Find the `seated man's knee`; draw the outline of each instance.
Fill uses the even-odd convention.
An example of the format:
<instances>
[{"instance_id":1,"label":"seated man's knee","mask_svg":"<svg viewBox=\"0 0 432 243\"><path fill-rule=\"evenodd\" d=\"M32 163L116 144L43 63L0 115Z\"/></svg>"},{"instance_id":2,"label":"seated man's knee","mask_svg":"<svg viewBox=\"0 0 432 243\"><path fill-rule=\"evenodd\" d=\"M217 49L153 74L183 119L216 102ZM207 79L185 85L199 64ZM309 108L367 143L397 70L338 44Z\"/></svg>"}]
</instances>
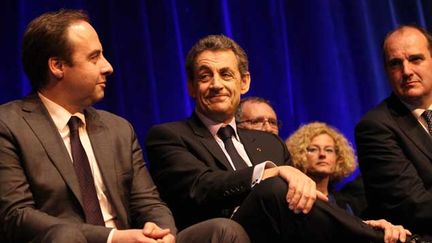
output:
<instances>
[{"instance_id":1,"label":"seated man's knee","mask_svg":"<svg viewBox=\"0 0 432 243\"><path fill-rule=\"evenodd\" d=\"M284 199L285 201L286 194L288 190L288 186L287 184L282 178L278 177L272 177L260 182L260 183L253 188L252 192L254 196L259 198L263 200L275 199L279 200L280 199Z\"/></svg>"},{"instance_id":2,"label":"seated man's knee","mask_svg":"<svg viewBox=\"0 0 432 243\"><path fill-rule=\"evenodd\" d=\"M55 225L49 228L44 232L38 235L32 242L33 243L40 243L44 242L59 243L67 242L76 243L87 243L87 241L85 237L80 229L72 225L58 224L60 225Z\"/></svg>"},{"instance_id":3,"label":"seated man's knee","mask_svg":"<svg viewBox=\"0 0 432 243\"><path fill-rule=\"evenodd\" d=\"M204 221L187 228L179 233L177 238L178 242L203 242L220 243L218 242L227 243L250 243L249 237L241 225L234 221L229 219L223 218L215 218L208 220Z\"/></svg>"}]
</instances>

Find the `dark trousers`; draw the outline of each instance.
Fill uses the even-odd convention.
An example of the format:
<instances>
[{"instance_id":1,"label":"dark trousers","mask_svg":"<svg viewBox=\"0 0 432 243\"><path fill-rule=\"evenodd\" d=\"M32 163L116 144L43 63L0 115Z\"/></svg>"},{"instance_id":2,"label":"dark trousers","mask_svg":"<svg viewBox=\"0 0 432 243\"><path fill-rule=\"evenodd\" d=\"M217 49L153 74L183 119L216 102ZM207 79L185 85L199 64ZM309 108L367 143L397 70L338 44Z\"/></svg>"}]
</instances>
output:
<instances>
[{"instance_id":1,"label":"dark trousers","mask_svg":"<svg viewBox=\"0 0 432 243\"><path fill-rule=\"evenodd\" d=\"M233 219L240 223L246 231L253 243L274 242L348 242L352 243L363 242L383 242L384 236L382 231L376 230L362 222L362 220L349 214L342 209L331 205L326 202L317 200L312 209L308 214L296 214L290 210L286 201L286 196L288 188L286 182L278 177L274 177L266 180L255 186L249 196L245 199L236 213L234 214Z\"/></svg>"},{"instance_id":2,"label":"dark trousers","mask_svg":"<svg viewBox=\"0 0 432 243\"><path fill-rule=\"evenodd\" d=\"M232 220L224 218L215 218L195 224L183 230L177 234L176 242L181 243L250 243L248 236L242 227L236 222ZM31 243L62 243L66 242L71 243L89 243L79 228L72 225L55 225L39 235L34 239L33 239ZM102 238L100 242L103 242Z\"/></svg>"}]
</instances>

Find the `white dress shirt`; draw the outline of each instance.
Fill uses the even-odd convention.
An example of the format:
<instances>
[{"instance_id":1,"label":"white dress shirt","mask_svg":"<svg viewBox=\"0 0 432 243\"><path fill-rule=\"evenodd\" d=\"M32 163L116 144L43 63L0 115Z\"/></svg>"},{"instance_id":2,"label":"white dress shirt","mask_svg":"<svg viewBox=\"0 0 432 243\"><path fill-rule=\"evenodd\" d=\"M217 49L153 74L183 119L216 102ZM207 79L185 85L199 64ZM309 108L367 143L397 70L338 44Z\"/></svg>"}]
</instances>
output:
<instances>
[{"instance_id":1,"label":"white dress shirt","mask_svg":"<svg viewBox=\"0 0 432 243\"><path fill-rule=\"evenodd\" d=\"M80 113L71 114L61 106L45 97L39 92L38 95L48 111L57 128L66 147L72 162L73 162L71 151L70 134L69 126L67 124L71 116L77 116L81 120L82 124L79 128L79 135L80 139L88 158L93 177L98 200L106 227L116 228L115 222L116 214L106 195L106 189L102 179L101 173L93 151L92 147L86 128L86 123L84 114ZM111 242L113 231L112 230L107 242Z\"/></svg>"},{"instance_id":2,"label":"white dress shirt","mask_svg":"<svg viewBox=\"0 0 432 243\"><path fill-rule=\"evenodd\" d=\"M236 123L234 117L232 119L228 124L220 123L214 121L208 118L196 110L195 111L199 118L204 124L210 132L224 153L234 171L236 169L228 153L225 148L224 142L219 137L217 134L218 130L223 126L228 125L232 127L236 135L231 138L236 149L239 154L243 159L246 163L249 168L253 166L250 159L247 154L245 149L239 138ZM264 161L254 167L253 174L251 180L251 187L252 187L261 182L264 171L267 168L275 167L276 165L271 161Z\"/></svg>"}]
</instances>

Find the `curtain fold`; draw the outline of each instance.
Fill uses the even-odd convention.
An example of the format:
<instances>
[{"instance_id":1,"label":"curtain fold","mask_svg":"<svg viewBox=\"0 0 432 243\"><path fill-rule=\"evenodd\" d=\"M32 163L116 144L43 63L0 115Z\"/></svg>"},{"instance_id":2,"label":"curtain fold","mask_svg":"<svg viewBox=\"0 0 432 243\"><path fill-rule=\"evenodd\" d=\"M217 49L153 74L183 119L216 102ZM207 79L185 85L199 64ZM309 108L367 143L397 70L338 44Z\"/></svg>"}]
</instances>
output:
<instances>
[{"instance_id":1,"label":"curtain fold","mask_svg":"<svg viewBox=\"0 0 432 243\"><path fill-rule=\"evenodd\" d=\"M252 82L248 95L261 96L271 101L284 125L280 134L284 139L301 124L313 121L323 121L337 127L353 142L354 125L366 111L377 104L391 92L382 67L381 42L386 33L398 25L413 23L432 29L432 1L379 0L292 0L246 1L211 0L207 1L193 0L126 1L104 0L85 1L73 0L64 1L46 0L35 1L25 0L7 0L0 3L0 28L1 32L0 47L3 57L0 61L0 104L21 97L30 91L29 83L22 69L20 57L20 46L24 29L30 20L44 12L61 8L82 8L88 12L103 44L106 57L114 66L114 73L109 79L104 100L96 105L125 117L135 126L140 142L144 141L148 128L154 124L181 119L191 115L194 105L187 93L184 60L187 52L198 39L209 34L224 34L233 38L245 49L249 57Z\"/></svg>"}]
</instances>

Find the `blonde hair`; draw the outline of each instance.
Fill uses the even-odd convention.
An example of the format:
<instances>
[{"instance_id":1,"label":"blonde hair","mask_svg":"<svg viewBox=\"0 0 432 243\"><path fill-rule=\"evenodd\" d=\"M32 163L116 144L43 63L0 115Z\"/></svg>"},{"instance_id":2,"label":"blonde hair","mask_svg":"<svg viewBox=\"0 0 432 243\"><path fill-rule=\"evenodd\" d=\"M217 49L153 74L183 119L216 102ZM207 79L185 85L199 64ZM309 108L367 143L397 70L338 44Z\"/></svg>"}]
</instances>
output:
<instances>
[{"instance_id":1,"label":"blonde hair","mask_svg":"<svg viewBox=\"0 0 432 243\"><path fill-rule=\"evenodd\" d=\"M334 140L337 158L335 172L330 177L330 181L338 181L350 175L357 167L356 157L352 146L348 140L335 128L321 122L311 122L313 123L306 124L302 126L291 135L286 141L287 147L291 154L291 158L295 167L307 174L307 170L306 165L308 164L307 159L307 148L315 137L322 134L327 134Z\"/></svg>"}]
</instances>

